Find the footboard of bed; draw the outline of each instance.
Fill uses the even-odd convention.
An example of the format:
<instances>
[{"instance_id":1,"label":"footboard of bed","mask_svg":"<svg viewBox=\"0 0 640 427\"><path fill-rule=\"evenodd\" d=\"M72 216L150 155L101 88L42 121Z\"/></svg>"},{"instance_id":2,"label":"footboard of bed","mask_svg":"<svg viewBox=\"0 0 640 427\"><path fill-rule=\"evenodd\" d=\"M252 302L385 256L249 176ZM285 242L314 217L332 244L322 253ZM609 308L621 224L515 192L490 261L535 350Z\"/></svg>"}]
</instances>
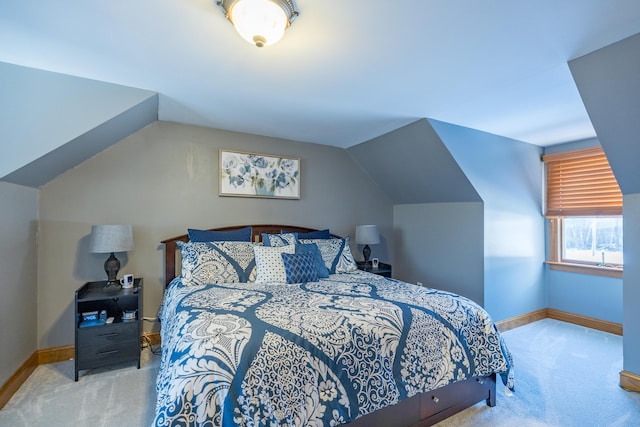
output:
<instances>
[{"instance_id":1,"label":"footboard of bed","mask_svg":"<svg viewBox=\"0 0 640 427\"><path fill-rule=\"evenodd\" d=\"M345 425L349 427L379 427L390 426L423 427L430 426L479 402L485 400L488 406L496 406L496 374L488 377L475 377L462 381L404 400L397 404L366 415Z\"/></svg>"}]
</instances>

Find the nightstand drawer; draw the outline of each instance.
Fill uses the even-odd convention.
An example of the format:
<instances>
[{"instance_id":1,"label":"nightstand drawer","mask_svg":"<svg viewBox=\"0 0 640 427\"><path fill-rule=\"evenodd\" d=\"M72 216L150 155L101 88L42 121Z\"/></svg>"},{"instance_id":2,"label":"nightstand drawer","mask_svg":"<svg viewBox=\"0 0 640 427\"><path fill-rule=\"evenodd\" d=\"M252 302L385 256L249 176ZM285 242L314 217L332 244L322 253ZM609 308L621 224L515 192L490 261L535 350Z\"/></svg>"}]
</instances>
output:
<instances>
[{"instance_id":1,"label":"nightstand drawer","mask_svg":"<svg viewBox=\"0 0 640 427\"><path fill-rule=\"evenodd\" d=\"M129 340L134 340L138 338L139 324L136 320L135 322L121 323L94 327L80 328L78 331L78 343L80 347L99 346L115 342Z\"/></svg>"},{"instance_id":2,"label":"nightstand drawer","mask_svg":"<svg viewBox=\"0 0 640 427\"><path fill-rule=\"evenodd\" d=\"M138 359L140 352L140 341L135 339L126 341L110 342L99 345L85 346L78 348L78 369L93 368Z\"/></svg>"}]
</instances>

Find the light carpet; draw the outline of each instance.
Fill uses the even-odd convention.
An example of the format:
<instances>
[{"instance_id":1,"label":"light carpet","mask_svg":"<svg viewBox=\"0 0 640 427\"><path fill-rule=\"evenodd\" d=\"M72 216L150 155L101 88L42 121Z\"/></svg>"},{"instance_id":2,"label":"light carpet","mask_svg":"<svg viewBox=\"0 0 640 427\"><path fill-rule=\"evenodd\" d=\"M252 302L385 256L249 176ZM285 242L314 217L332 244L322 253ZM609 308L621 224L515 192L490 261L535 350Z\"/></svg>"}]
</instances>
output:
<instances>
[{"instance_id":1,"label":"light carpet","mask_svg":"<svg viewBox=\"0 0 640 427\"><path fill-rule=\"evenodd\" d=\"M640 427L640 394L626 391L619 387L619 373L622 369L622 337L550 319L546 319L503 333L504 338L514 358L516 379L516 392L511 396L506 395L499 380L497 406L492 408L480 403L438 424L437 427L506 426L528 427L547 426L569 427L576 426L599 426ZM31 427L49 426L110 427L152 425L155 406L155 381L160 359L145 348L141 370L128 365L106 370L96 370L82 375L76 384L73 380L73 361L39 366L0 413L0 426Z\"/></svg>"},{"instance_id":2,"label":"light carpet","mask_svg":"<svg viewBox=\"0 0 640 427\"><path fill-rule=\"evenodd\" d=\"M113 367L82 371L78 382L74 382L74 360L38 366L32 374L0 412L0 426L25 427L96 427L151 426L154 418L155 406L155 383L158 371L160 357L152 354L148 347L141 353L141 368L137 370L134 362Z\"/></svg>"},{"instance_id":3,"label":"light carpet","mask_svg":"<svg viewBox=\"0 0 640 427\"><path fill-rule=\"evenodd\" d=\"M475 426L510 427L514 426L523 427L553 426L562 427L640 427L640 393L629 392L619 387L619 374L623 367L622 337L615 335L551 319L544 319L504 333L503 337L514 358L515 380L515 393L511 396L506 395L502 383L498 379L497 406L492 409L480 403L438 424L438 427L468 427Z\"/></svg>"}]
</instances>

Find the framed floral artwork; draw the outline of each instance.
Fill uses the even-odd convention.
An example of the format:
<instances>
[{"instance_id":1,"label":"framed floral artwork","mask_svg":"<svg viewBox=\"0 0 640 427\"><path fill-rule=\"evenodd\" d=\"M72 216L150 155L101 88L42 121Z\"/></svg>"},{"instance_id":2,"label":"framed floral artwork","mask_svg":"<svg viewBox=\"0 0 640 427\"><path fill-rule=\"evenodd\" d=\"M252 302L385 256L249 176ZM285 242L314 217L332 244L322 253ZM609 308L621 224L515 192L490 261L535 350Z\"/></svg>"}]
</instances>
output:
<instances>
[{"instance_id":1,"label":"framed floral artwork","mask_svg":"<svg viewBox=\"0 0 640 427\"><path fill-rule=\"evenodd\" d=\"M219 149L219 168L220 172L219 191L219 196L259 197L291 199L300 199L300 158L295 158L253 153L234 151Z\"/></svg>"}]
</instances>

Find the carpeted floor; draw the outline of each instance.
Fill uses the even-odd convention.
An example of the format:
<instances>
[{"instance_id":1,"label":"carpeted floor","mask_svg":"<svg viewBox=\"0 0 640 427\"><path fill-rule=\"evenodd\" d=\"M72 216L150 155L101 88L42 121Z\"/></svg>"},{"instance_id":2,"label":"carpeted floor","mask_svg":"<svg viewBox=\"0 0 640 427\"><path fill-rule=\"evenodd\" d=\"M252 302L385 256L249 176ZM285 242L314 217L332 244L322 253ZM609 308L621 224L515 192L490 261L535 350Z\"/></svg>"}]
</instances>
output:
<instances>
[{"instance_id":1,"label":"carpeted floor","mask_svg":"<svg viewBox=\"0 0 640 427\"><path fill-rule=\"evenodd\" d=\"M627 392L618 386L619 373L622 368L622 337L549 319L545 319L507 332L503 336L514 358L516 367L516 392L511 396L506 395L503 387L499 386L497 406L492 409L480 403L438 424L439 427L480 426L535 426L599 426L640 427L640 393ZM78 383L73 382L73 360L39 367L35 371L0 413L0 426L24 427L57 426L99 427L148 426L152 425L155 402L155 381L160 359L145 348L142 367L139 371L130 365L109 370L95 371L81 376Z\"/></svg>"},{"instance_id":2,"label":"carpeted floor","mask_svg":"<svg viewBox=\"0 0 640 427\"><path fill-rule=\"evenodd\" d=\"M0 426L23 427L121 427L152 426L155 409L155 383L158 370L160 357L152 354L146 347L141 354L141 367L138 371L133 363L91 371L82 371L78 382L74 382L74 360L39 366L0 412Z\"/></svg>"},{"instance_id":3,"label":"carpeted floor","mask_svg":"<svg viewBox=\"0 0 640 427\"><path fill-rule=\"evenodd\" d=\"M504 333L504 339L514 358L516 390L512 396L505 395L504 386L498 389L496 407L490 408L482 404L478 404L438 424L439 427L469 427L473 426L512 427L546 426L569 427L575 426L604 427L640 427L640 393L628 392L619 387L619 374L622 369L622 337L550 319L545 319Z\"/></svg>"}]
</instances>

